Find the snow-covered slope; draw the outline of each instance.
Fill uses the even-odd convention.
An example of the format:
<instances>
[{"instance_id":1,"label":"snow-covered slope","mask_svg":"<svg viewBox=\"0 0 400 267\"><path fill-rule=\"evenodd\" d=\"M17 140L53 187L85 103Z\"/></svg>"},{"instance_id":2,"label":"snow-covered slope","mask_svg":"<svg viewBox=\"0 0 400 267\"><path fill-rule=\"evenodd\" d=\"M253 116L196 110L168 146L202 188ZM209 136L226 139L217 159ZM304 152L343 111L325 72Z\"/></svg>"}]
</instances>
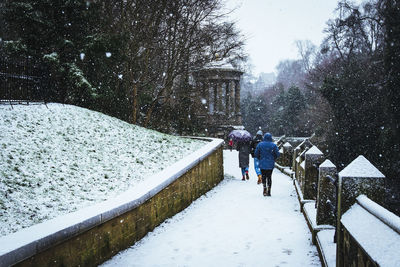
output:
<instances>
[{"instance_id":1,"label":"snow-covered slope","mask_svg":"<svg viewBox=\"0 0 400 267\"><path fill-rule=\"evenodd\" d=\"M74 106L58 104L42 105L16 106L0 105L0 236L8 234L37 223L113 197L163 169L204 145L204 141L187 139L163 134L126 123L103 114Z\"/></svg>"}]
</instances>

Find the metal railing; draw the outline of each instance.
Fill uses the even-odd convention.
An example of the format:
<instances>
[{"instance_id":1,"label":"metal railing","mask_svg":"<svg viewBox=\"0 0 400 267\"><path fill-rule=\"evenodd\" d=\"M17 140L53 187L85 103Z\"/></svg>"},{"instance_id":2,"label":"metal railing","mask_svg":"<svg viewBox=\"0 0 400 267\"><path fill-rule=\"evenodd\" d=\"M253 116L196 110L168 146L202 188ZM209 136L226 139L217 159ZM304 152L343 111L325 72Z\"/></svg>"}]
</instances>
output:
<instances>
[{"instance_id":1,"label":"metal railing","mask_svg":"<svg viewBox=\"0 0 400 267\"><path fill-rule=\"evenodd\" d=\"M8 103L13 104L28 104L32 102L47 102L49 89L49 72L46 67L40 63L36 62L29 58L12 59L8 58L0 58L0 104Z\"/></svg>"}]
</instances>

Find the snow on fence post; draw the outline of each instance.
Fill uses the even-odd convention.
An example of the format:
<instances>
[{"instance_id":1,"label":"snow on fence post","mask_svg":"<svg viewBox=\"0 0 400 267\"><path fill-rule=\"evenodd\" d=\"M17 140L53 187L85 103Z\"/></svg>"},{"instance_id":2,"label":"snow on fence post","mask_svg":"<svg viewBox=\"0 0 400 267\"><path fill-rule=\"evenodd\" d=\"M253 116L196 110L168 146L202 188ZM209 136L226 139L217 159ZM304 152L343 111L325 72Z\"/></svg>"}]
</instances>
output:
<instances>
[{"instance_id":1,"label":"snow on fence post","mask_svg":"<svg viewBox=\"0 0 400 267\"><path fill-rule=\"evenodd\" d=\"M336 222L337 188L337 182L336 178L337 174L337 169L335 165L329 160L325 160L319 167L318 192L316 206L317 204L316 223L320 225L326 224L336 226Z\"/></svg>"},{"instance_id":2,"label":"snow on fence post","mask_svg":"<svg viewBox=\"0 0 400 267\"><path fill-rule=\"evenodd\" d=\"M298 181L300 184L301 179L300 174L300 165L304 159L304 155L303 153L311 147L313 147L312 146L311 142L307 139L305 139L302 143L297 146L295 150L296 152L297 153L293 155L293 170Z\"/></svg>"},{"instance_id":3,"label":"snow on fence post","mask_svg":"<svg viewBox=\"0 0 400 267\"><path fill-rule=\"evenodd\" d=\"M324 159L323 153L315 146L312 146L305 154L305 158L304 179L302 179L301 187L302 187L304 199L316 199L317 195L318 179L318 168Z\"/></svg>"},{"instance_id":4,"label":"snow on fence post","mask_svg":"<svg viewBox=\"0 0 400 267\"><path fill-rule=\"evenodd\" d=\"M280 148L281 148L285 141L285 137L287 136L284 135L280 137L279 138L276 142L275 142L279 149Z\"/></svg>"},{"instance_id":5,"label":"snow on fence post","mask_svg":"<svg viewBox=\"0 0 400 267\"><path fill-rule=\"evenodd\" d=\"M283 146L283 150L282 165L285 166L290 166L292 159L293 153L293 149L292 145L288 142L286 142Z\"/></svg>"},{"instance_id":6,"label":"snow on fence post","mask_svg":"<svg viewBox=\"0 0 400 267\"><path fill-rule=\"evenodd\" d=\"M387 210L364 195L357 196L356 202L341 218L343 242L341 244L342 257L340 266L400 266L400 217Z\"/></svg>"},{"instance_id":7,"label":"snow on fence post","mask_svg":"<svg viewBox=\"0 0 400 267\"><path fill-rule=\"evenodd\" d=\"M304 179L305 171L305 154L308 150L308 148L305 149L305 150L301 152L297 159L297 166L296 171L297 169L296 177L302 191L303 193L302 184Z\"/></svg>"},{"instance_id":8,"label":"snow on fence post","mask_svg":"<svg viewBox=\"0 0 400 267\"><path fill-rule=\"evenodd\" d=\"M363 194L372 200L378 203L383 203L385 194L385 176L363 156L361 154L339 173L338 178L338 192L337 215L337 228L338 232L337 239L337 266L343 266L343 251L342 247L343 237L343 231L340 220L342 215L356 202L356 198L360 195Z\"/></svg>"},{"instance_id":9,"label":"snow on fence post","mask_svg":"<svg viewBox=\"0 0 400 267\"><path fill-rule=\"evenodd\" d=\"M295 174L296 177L297 171L297 158L299 155L301 151L301 150L300 146L298 146L294 149L292 159L292 170Z\"/></svg>"}]
</instances>

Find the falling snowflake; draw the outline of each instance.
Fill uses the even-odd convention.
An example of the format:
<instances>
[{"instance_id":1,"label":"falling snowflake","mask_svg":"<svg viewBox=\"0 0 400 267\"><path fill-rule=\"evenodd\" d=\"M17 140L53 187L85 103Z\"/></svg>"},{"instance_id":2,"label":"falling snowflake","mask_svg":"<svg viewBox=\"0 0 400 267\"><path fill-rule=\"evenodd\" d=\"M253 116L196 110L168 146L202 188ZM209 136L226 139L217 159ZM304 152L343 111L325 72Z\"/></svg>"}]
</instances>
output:
<instances>
[{"instance_id":1,"label":"falling snowflake","mask_svg":"<svg viewBox=\"0 0 400 267\"><path fill-rule=\"evenodd\" d=\"M111 52L106 52L106 56L107 58L111 57L112 53L111 55Z\"/></svg>"}]
</instances>

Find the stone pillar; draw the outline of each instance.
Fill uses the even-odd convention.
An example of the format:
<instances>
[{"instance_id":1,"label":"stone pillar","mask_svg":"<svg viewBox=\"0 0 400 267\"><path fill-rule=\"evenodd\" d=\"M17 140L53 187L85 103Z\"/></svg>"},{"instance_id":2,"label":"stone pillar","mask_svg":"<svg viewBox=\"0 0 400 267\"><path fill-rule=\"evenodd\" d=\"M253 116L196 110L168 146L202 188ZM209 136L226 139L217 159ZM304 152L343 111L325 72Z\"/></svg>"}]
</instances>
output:
<instances>
[{"instance_id":1,"label":"stone pillar","mask_svg":"<svg viewBox=\"0 0 400 267\"><path fill-rule=\"evenodd\" d=\"M340 214L342 214L348 210L355 202L356 198L362 193L372 200L380 204L383 203L385 192L384 186L385 182L385 176L362 155L358 157L339 173L339 194Z\"/></svg>"},{"instance_id":2,"label":"stone pillar","mask_svg":"<svg viewBox=\"0 0 400 267\"><path fill-rule=\"evenodd\" d=\"M213 82L212 85L213 102L213 108L214 106L213 113L213 114L217 113L218 109L218 100L217 95L218 97L217 87L217 83L215 82Z\"/></svg>"},{"instance_id":3,"label":"stone pillar","mask_svg":"<svg viewBox=\"0 0 400 267\"><path fill-rule=\"evenodd\" d=\"M209 114L213 114L214 112L214 97L213 84L210 82L208 85L208 112Z\"/></svg>"},{"instance_id":4,"label":"stone pillar","mask_svg":"<svg viewBox=\"0 0 400 267\"><path fill-rule=\"evenodd\" d=\"M317 210L316 219L317 225L321 225L326 224L336 226L336 217L335 210L332 209L332 206L336 208L337 202L337 189L336 187L337 181L335 180L335 185L331 179L335 179L337 175L337 170L335 165L329 160L325 160L319 167L318 195L317 196ZM328 176L331 178L329 180Z\"/></svg>"},{"instance_id":5,"label":"stone pillar","mask_svg":"<svg viewBox=\"0 0 400 267\"><path fill-rule=\"evenodd\" d=\"M240 86L239 81L235 81L235 110L236 122L238 125L241 124L240 106Z\"/></svg>"},{"instance_id":6,"label":"stone pillar","mask_svg":"<svg viewBox=\"0 0 400 267\"><path fill-rule=\"evenodd\" d=\"M298 146L294 149L293 153L292 170L295 174L296 176L297 172L297 158L299 155L301 150L299 146Z\"/></svg>"},{"instance_id":7,"label":"stone pillar","mask_svg":"<svg viewBox=\"0 0 400 267\"><path fill-rule=\"evenodd\" d=\"M230 93L229 80L228 80L224 82L225 86L225 90L226 102L224 103L225 105L225 113L227 117L228 118L229 118L230 112L230 107L231 97Z\"/></svg>"},{"instance_id":8,"label":"stone pillar","mask_svg":"<svg viewBox=\"0 0 400 267\"><path fill-rule=\"evenodd\" d=\"M230 79L229 83L230 93L230 100L231 98L230 107L230 117L235 116L236 111L235 110L235 104L236 106L235 101L236 101L235 98L235 92L232 81Z\"/></svg>"},{"instance_id":9,"label":"stone pillar","mask_svg":"<svg viewBox=\"0 0 400 267\"><path fill-rule=\"evenodd\" d=\"M303 187L304 173L305 166L304 163L305 158L305 154L308 150L308 148L307 148L303 150L297 158L296 177L301 188ZM302 191L303 193L303 189L301 189Z\"/></svg>"},{"instance_id":10,"label":"stone pillar","mask_svg":"<svg viewBox=\"0 0 400 267\"><path fill-rule=\"evenodd\" d=\"M324 159L324 155L316 146L312 146L305 154L305 175L302 181L302 185L303 195L304 199L316 199L317 195L318 177L318 167Z\"/></svg>"},{"instance_id":11,"label":"stone pillar","mask_svg":"<svg viewBox=\"0 0 400 267\"><path fill-rule=\"evenodd\" d=\"M201 104L204 111L204 115L206 115L209 111L209 88L207 87L207 83L203 81L201 84Z\"/></svg>"},{"instance_id":12,"label":"stone pillar","mask_svg":"<svg viewBox=\"0 0 400 267\"><path fill-rule=\"evenodd\" d=\"M338 184L338 197L337 220L337 261L337 266L344 266L343 259L342 243L343 237L343 233L340 220L342 215L356 202L356 198L360 195L363 194L379 204L383 204L385 193L385 176L364 157L361 155L354 160L338 174L339 183Z\"/></svg>"},{"instance_id":13,"label":"stone pillar","mask_svg":"<svg viewBox=\"0 0 400 267\"><path fill-rule=\"evenodd\" d=\"M222 111L223 113L223 103L222 105L223 100L222 83L223 82L220 81L216 82L216 100L217 108L216 110L219 115Z\"/></svg>"},{"instance_id":14,"label":"stone pillar","mask_svg":"<svg viewBox=\"0 0 400 267\"><path fill-rule=\"evenodd\" d=\"M293 149L292 145L288 142L286 142L283 146L283 166L290 166L292 162L293 150Z\"/></svg>"}]
</instances>

